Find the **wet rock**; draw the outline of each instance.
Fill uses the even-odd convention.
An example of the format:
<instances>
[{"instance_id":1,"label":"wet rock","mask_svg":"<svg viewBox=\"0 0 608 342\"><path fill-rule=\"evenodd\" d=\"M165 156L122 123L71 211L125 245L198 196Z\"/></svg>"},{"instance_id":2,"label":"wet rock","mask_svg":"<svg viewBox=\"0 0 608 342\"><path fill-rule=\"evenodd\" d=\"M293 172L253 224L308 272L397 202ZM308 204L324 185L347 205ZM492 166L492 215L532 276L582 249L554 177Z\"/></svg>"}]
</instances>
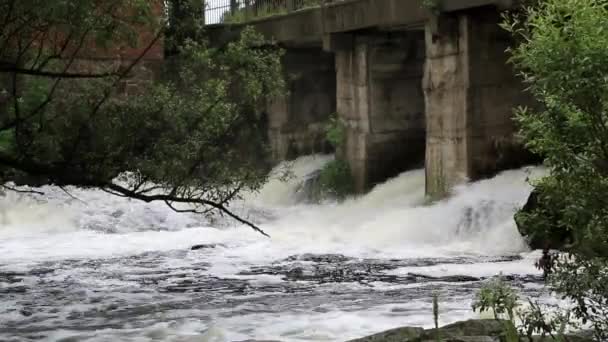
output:
<instances>
[{"instance_id":1,"label":"wet rock","mask_svg":"<svg viewBox=\"0 0 608 342\"><path fill-rule=\"evenodd\" d=\"M455 275L435 277L431 276L413 273L407 273L410 275L417 278L421 279L438 281L447 282L472 282L484 280L481 278L464 275Z\"/></svg>"},{"instance_id":2,"label":"wet rock","mask_svg":"<svg viewBox=\"0 0 608 342\"><path fill-rule=\"evenodd\" d=\"M506 327L509 322L497 320L469 320L451 324L437 329L431 329L425 330L421 328L411 327L405 327L394 329L359 339L352 340L349 342L417 342L436 341L439 336L441 341L460 342L499 342L503 340L506 334Z\"/></svg>"},{"instance_id":3,"label":"wet rock","mask_svg":"<svg viewBox=\"0 0 608 342\"><path fill-rule=\"evenodd\" d=\"M352 342L396 342L419 341L425 329L413 327L403 327L390 330L380 333L366 337L349 341Z\"/></svg>"},{"instance_id":4,"label":"wet rock","mask_svg":"<svg viewBox=\"0 0 608 342\"><path fill-rule=\"evenodd\" d=\"M439 335L448 338L468 336L480 336L499 337L504 335L509 324L512 324L508 321L489 319L480 319L476 320L470 320L458 322L439 328ZM424 337L428 339L434 339L438 332L434 329L425 330Z\"/></svg>"},{"instance_id":5,"label":"wet rock","mask_svg":"<svg viewBox=\"0 0 608 342\"><path fill-rule=\"evenodd\" d=\"M408 327L404 327L402 328L392 329L381 333L349 341L350 342L396 342L419 341L425 329L420 328Z\"/></svg>"},{"instance_id":6,"label":"wet rock","mask_svg":"<svg viewBox=\"0 0 608 342\"><path fill-rule=\"evenodd\" d=\"M195 250L208 249L212 249L218 247L223 247L223 245L219 244L198 244L191 247L190 250Z\"/></svg>"},{"instance_id":7,"label":"wet rock","mask_svg":"<svg viewBox=\"0 0 608 342\"><path fill-rule=\"evenodd\" d=\"M560 228L559 222L562 217L562 208L555 208L553 204L544 203L541 188L536 188L530 194L527 201L520 211L516 214L514 218L519 232L526 240L531 249L547 249L564 250L567 245L572 242L572 236L570 232ZM538 227L537 225L531 224L525 219L526 215L537 210L543 210L543 214L549 222L549 228Z\"/></svg>"},{"instance_id":8,"label":"wet rock","mask_svg":"<svg viewBox=\"0 0 608 342\"><path fill-rule=\"evenodd\" d=\"M353 259L340 254L317 254L305 253L305 254L290 256L283 261L305 261L319 263L329 263L344 262Z\"/></svg>"},{"instance_id":9,"label":"wet rock","mask_svg":"<svg viewBox=\"0 0 608 342\"><path fill-rule=\"evenodd\" d=\"M249 270L240 272L239 275L259 275L263 274L283 276L283 280L290 281L306 281L319 283L356 282L363 284L367 284L375 282L381 282L397 284L404 284L428 282L437 282L456 283L477 282L484 279L465 275L452 275L435 277L427 275L410 273L406 274L390 274L389 271L402 267L432 266L441 263L468 263L479 262L481 259L425 259L403 260L364 259L348 257L340 254L308 254L294 255L282 260L275 262L271 265L255 266ZM517 258L495 258L482 261L493 262L510 261Z\"/></svg>"},{"instance_id":10,"label":"wet rock","mask_svg":"<svg viewBox=\"0 0 608 342\"><path fill-rule=\"evenodd\" d=\"M20 314L26 317L28 317L34 314L33 313L33 312L27 309L22 309L21 311L20 309Z\"/></svg>"},{"instance_id":11,"label":"wet rock","mask_svg":"<svg viewBox=\"0 0 608 342\"><path fill-rule=\"evenodd\" d=\"M296 203L319 203L322 199L322 189L320 179L321 174L321 170L316 170L305 176L304 180L299 184L298 184L296 189L295 194Z\"/></svg>"},{"instance_id":12,"label":"wet rock","mask_svg":"<svg viewBox=\"0 0 608 342\"><path fill-rule=\"evenodd\" d=\"M126 213L122 210L120 209L115 211L110 214L113 218L119 218L125 214Z\"/></svg>"},{"instance_id":13,"label":"wet rock","mask_svg":"<svg viewBox=\"0 0 608 342\"><path fill-rule=\"evenodd\" d=\"M436 329L431 329L425 330L421 328L411 327L403 327L390 330L362 338L349 341L350 342L434 342L438 339L443 342L501 342L507 340L507 331L514 328L511 322L502 320L486 319L479 320L470 320L458 322ZM583 335L572 335L568 336L568 341L585 342L590 342L592 339ZM533 341L541 341L541 338L533 338Z\"/></svg>"}]
</instances>

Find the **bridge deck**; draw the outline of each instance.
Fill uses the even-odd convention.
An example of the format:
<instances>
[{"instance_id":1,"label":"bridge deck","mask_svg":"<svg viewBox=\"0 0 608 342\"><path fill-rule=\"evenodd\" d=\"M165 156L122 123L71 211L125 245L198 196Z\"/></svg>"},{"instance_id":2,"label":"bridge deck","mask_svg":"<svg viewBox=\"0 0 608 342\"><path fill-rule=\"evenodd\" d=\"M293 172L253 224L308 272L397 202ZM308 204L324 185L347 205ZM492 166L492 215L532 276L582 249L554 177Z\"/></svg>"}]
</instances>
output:
<instances>
[{"instance_id":1,"label":"bridge deck","mask_svg":"<svg viewBox=\"0 0 608 342\"><path fill-rule=\"evenodd\" d=\"M313 45L321 45L327 34L353 32L368 29L399 30L410 30L423 29L425 22L433 15L423 5L423 0L344 0L330 3L322 7L304 9L284 14L255 19L243 23L231 24L212 24L207 27L217 36L222 31L234 31L245 25L253 25L258 31L283 44L300 46ZM439 5L442 12L452 12L486 6L495 6L503 8L508 8L514 5L515 0L443 0Z\"/></svg>"}]
</instances>

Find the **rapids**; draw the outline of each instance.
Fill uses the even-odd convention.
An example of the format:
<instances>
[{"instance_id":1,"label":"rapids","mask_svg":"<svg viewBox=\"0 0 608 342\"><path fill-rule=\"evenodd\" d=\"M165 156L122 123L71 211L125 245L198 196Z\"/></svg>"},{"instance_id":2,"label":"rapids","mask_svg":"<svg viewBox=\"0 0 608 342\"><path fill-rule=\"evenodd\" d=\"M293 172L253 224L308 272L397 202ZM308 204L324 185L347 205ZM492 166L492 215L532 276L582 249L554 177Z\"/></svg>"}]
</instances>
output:
<instances>
[{"instance_id":1,"label":"rapids","mask_svg":"<svg viewBox=\"0 0 608 342\"><path fill-rule=\"evenodd\" d=\"M43 196L9 193L0 198L0 341L239 341L247 339L293 341L343 341L403 325L432 326L431 293L440 293L441 324L476 316L470 309L471 299L484 280L501 272L527 296L546 297L538 271L532 266L539 253L528 251L513 222L513 213L524 203L531 189L526 179L543 174L537 167L506 171L491 179L458 187L450 199L432 204L424 203L424 170L409 171L374 188L369 194L340 203L329 202L318 205L298 203L296 194L301 181L332 158L328 156L311 156L299 158L291 165L294 177L287 182L270 181L259 194L248 194L242 202L232 204L232 209L258 223L272 236L271 240L222 218L175 213L161 203L146 203L114 197L100 191L69 189L71 196L56 187L42 187ZM189 250L192 245L200 245L198 250Z\"/></svg>"}]
</instances>

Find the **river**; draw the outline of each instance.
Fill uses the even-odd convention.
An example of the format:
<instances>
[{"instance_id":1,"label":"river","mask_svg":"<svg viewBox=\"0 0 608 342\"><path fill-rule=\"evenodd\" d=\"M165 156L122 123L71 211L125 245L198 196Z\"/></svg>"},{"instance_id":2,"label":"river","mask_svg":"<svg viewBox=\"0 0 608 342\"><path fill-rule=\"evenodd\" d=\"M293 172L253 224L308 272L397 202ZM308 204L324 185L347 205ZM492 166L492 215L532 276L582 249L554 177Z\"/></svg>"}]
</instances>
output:
<instances>
[{"instance_id":1,"label":"river","mask_svg":"<svg viewBox=\"0 0 608 342\"><path fill-rule=\"evenodd\" d=\"M374 188L369 194L340 203L306 204L296 201L296 190L303 177L329 161L328 156L310 156L297 159L292 166L295 177L286 183L271 180L259 194L248 195L244 201L233 204L232 209L257 223L273 237L268 239L247 228L235 226L229 219L175 213L161 203L146 203L114 197L97 190L69 189L70 195L55 187L42 187L45 196L8 193L0 199L0 341L241 341L249 339L291 341L343 341L403 325L432 326L431 298L433 291L440 295L441 324L478 316L469 309L475 292L487 278L501 273L526 296L544 297L540 273L532 266L539 253L528 251L511 218L532 190L526 179L543 173L537 167L503 172L496 177L457 188L450 199L429 205L424 202L424 170L409 171ZM202 245L198 250L189 250L192 245Z\"/></svg>"}]
</instances>

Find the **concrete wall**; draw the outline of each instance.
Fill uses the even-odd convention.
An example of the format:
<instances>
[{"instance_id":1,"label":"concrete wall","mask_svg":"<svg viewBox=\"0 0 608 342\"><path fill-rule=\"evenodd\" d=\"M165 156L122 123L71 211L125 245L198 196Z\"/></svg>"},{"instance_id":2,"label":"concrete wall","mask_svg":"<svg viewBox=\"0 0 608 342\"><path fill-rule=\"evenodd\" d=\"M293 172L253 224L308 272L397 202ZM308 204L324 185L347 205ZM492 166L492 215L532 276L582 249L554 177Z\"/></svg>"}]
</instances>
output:
<instances>
[{"instance_id":1,"label":"concrete wall","mask_svg":"<svg viewBox=\"0 0 608 342\"><path fill-rule=\"evenodd\" d=\"M336 80L333 54L324 52L319 48L302 48L298 49L288 49L283 59L283 65L288 82L288 96L276 99L268 105L267 112L269 128L269 136L274 161L288 160L303 155L322 152L328 152L332 149L326 141L324 127L332 113L336 113Z\"/></svg>"},{"instance_id":2,"label":"concrete wall","mask_svg":"<svg viewBox=\"0 0 608 342\"><path fill-rule=\"evenodd\" d=\"M499 170L517 166L528 161L527 154L514 138L515 126L513 119L513 108L519 105L532 104L531 98L523 92L523 87L508 64L505 50L511 43L508 34L498 27L499 15L495 8L484 8L451 15L446 15L428 23L426 31L427 60L425 68L424 89L427 115L426 184L427 193L432 197L441 197L447 194L454 185L470 180L475 180L495 174Z\"/></svg>"},{"instance_id":3,"label":"concrete wall","mask_svg":"<svg viewBox=\"0 0 608 342\"><path fill-rule=\"evenodd\" d=\"M337 2L321 9L312 9L255 21L252 26L289 49L286 64L289 73L305 75L290 82L292 94L269 105L270 136L276 160L288 159L298 155L325 150L322 123L335 108L347 127L344 145L338 153L351 167L358 192L362 192L398 173L425 164L428 195L437 198L446 196L455 184L490 176L503 169L516 167L534 160L514 138L513 107L533 104L507 62L505 50L511 43L510 36L498 27L500 10L514 6L517 2L510 0L446 0L439 2L442 13L438 18L423 8L421 0L350 0ZM240 28L212 27L217 37L230 37ZM335 71L328 65L329 55L324 56L317 50L321 47L335 54ZM336 99L330 98L334 86Z\"/></svg>"},{"instance_id":4,"label":"concrete wall","mask_svg":"<svg viewBox=\"0 0 608 342\"><path fill-rule=\"evenodd\" d=\"M411 32L393 32L362 35L345 35L332 38L336 56L337 86L337 110L346 127L346 138L344 149L340 151L341 157L347 161L353 174L357 191L362 192L392 176L422 163L424 157L425 135L424 102L421 87L424 57L424 41L421 33Z\"/></svg>"}]
</instances>

